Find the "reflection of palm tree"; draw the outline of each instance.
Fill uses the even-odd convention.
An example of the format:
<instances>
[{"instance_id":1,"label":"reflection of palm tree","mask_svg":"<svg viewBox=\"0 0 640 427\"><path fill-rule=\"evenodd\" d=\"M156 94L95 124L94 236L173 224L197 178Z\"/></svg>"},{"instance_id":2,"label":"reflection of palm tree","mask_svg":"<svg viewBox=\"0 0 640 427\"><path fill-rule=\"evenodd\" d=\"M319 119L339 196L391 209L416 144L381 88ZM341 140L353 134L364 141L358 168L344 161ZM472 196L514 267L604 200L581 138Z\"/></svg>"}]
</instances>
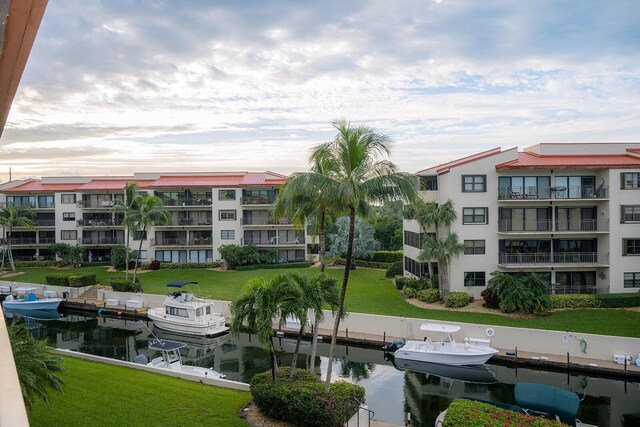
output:
<instances>
[{"instance_id":1,"label":"reflection of palm tree","mask_svg":"<svg viewBox=\"0 0 640 427\"><path fill-rule=\"evenodd\" d=\"M369 377L375 366L372 362L359 362L351 361L345 358L340 360L341 367L341 371L340 375L344 377L351 377L354 381L358 382Z\"/></svg>"}]
</instances>

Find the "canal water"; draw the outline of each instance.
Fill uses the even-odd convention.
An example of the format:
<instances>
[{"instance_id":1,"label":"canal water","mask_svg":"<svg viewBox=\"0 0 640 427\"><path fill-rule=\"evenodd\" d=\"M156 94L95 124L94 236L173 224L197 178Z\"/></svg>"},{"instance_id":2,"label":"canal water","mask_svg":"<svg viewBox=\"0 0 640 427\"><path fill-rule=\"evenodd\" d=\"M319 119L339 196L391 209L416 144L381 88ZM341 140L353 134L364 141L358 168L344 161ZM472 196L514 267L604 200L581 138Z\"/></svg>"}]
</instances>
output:
<instances>
[{"instance_id":1,"label":"canal water","mask_svg":"<svg viewBox=\"0 0 640 427\"><path fill-rule=\"evenodd\" d=\"M396 366L392 360L386 360L382 350L339 345L333 370L336 380L345 380L361 385L366 389L367 404L378 420L404 425L410 420L412 426L433 426L436 418L455 398L463 396L514 404L514 385L521 381L547 384L576 392L582 400L578 417L584 422L601 426L640 426L640 383L612 379L486 364L485 368L478 369L415 366ZM162 339L171 339L187 343L182 355L184 363L213 368L226 374L228 379L247 382L257 373L268 371L270 365L269 356L261 347L255 336L242 334L237 338L226 335L213 338L195 338L170 334L154 328L153 323L104 317L96 317L82 313L65 312L57 319L16 318L16 321L26 322L35 337L48 340L57 347L118 359L131 361L138 353L153 357L147 347L153 337L147 327ZM281 366L290 364L296 341L286 338L273 338ZM322 372L326 372L329 342L319 343L316 365ZM299 368L306 368L310 361L310 342L303 342L298 363Z\"/></svg>"}]
</instances>

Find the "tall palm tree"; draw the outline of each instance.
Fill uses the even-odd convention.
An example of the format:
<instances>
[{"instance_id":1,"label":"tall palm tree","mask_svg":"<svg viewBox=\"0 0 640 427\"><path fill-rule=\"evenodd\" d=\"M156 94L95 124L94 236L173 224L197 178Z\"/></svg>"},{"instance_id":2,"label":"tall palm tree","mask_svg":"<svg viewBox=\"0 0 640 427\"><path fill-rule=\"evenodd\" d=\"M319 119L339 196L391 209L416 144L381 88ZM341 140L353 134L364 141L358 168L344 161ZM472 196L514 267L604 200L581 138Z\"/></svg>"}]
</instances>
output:
<instances>
[{"instance_id":1,"label":"tall palm tree","mask_svg":"<svg viewBox=\"0 0 640 427\"><path fill-rule=\"evenodd\" d=\"M456 233L450 233L445 239L439 239L433 236L429 236L423 241L421 251L418 258L421 260L426 260L437 259L439 264L438 271L440 286L440 296L443 297L447 295L450 289L449 278L449 270L448 265L452 258L457 256L464 252L464 245L459 242L458 237Z\"/></svg>"},{"instance_id":2,"label":"tall palm tree","mask_svg":"<svg viewBox=\"0 0 640 427\"><path fill-rule=\"evenodd\" d=\"M135 284L137 274L138 266L140 258L142 245L146 231L154 225L159 225L168 224L171 219L171 215L164 205L163 201L159 197L146 193L137 197L136 208L130 214L131 222L140 240L139 247L136 256L133 280Z\"/></svg>"},{"instance_id":3,"label":"tall palm tree","mask_svg":"<svg viewBox=\"0 0 640 427\"><path fill-rule=\"evenodd\" d=\"M291 219L294 225L301 229L307 227L318 235L320 271L324 273L325 267L326 242L325 235L327 216L337 207L332 205L330 194L310 185L307 175L303 173L293 173L280 189L273 208L273 215L276 219L283 218ZM328 176L332 170L331 158L318 156L312 160L311 173Z\"/></svg>"},{"instance_id":4,"label":"tall palm tree","mask_svg":"<svg viewBox=\"0 0 640 427\"><path fill-rule=\"evenodd\" d=\"M349 234L344 274L339 299L338 313L344 313L344 303L353 251L355 220L356 215L369 210L370 203L381 203L391 200L401 199L407 202L413 202L417 195L417 181L414 176L399 172L396 166L391 161L380 159L390 154L390 139L367 126L352 127L347 121L337 121L332 124L338 132L334 140L314 148L311 157L313 165L320 160L331 166L329 174L320 174L312 170L304 174L296 182L305 188L317 188L336 210L349 212ZM340 316L335 316L325 388L329 391L338 329L340 322Z\"/></svg>"},{"instance_id":5,"label":"tall palm tree","mask_svg":"<svg viewBox=\"0 0 640 427\"><path fill-rule=\"evenodd\" d=\"M330 277L324 273L320 273L312 278L310 282L310 289L305 294L309 301L309 306L314 312L314 317L311 352L311 359L309 368L309 372L313 374L315 371L315 361L317 349L319 323L324 320L323 306L328 305L335 317L339 303L339 296L338 283L337 279ZM344 317L346 313L342 312L340 316Z\"/></svg>"},{"instance_id":6,"label":"tall palm tree","mask_svg":"<svg viewBox=\"0 0 640 427\"><path fill-rule=\"evenodd\" d=\"M34 338L30 330L23 325L14 322L7 328L24 401L27 408L31 409L37 397L48 403L48 389L61 390L64 382L57 374L64 371L61 358L49 352L46 342Z\"/></svg>"},{"instance_id":7,"label":"tall palm tree","mask_svg":"<svg viewBox=\"0 0 640 427\"><path fill-rule=\"evenodd\" d=\"M31 229L33 229L35 225L33 219L35 215L28 206L19 205L5 207L0 209L0 224L3 228L3 234L6 229L6 241L3 236L2 236L6 243L7 252L10 265L13 272L15 273L16 269L12 253L12 236L13 228L18 227L25 227Z\"/></svg>"},{"instance_id":8,"label":"tall palm tree","mask_svg":"<svg viewBox=\"0 0 640 427\"><path fill-rule=\"evenodd\" d=\"M130 242L131 231L135 228L135 224L132 221L132 213L138 209L140 200L139 187L137 183L126 183L124 190L124 200L116 199L114 203L113 210L116 214L121 214L123 217L123 224L125 227L126 236L125 261L126 265L125 270L125 279L128 280L129 270Z\"/></svg>"},{"instance_id":9,"label":"tall palm tree","mask_svg":"<svg viewBox=\"0 0 640 427\"><path fill-rule=\"evenodd\" d=\"M301 300L303 296L300 286L289 275L282 274L274 276L268 283L264 278L256 277L249 280L245 285L240 295L230 305L230 310L233 318L230 329L233 335L238 336L242 330L244 323L251 333L255 333L262 345L271 354L272 376L274 383L277 377L278 365L272 338L273 334L273 323L274 319L283 317L283 312L294 315L299 318L305 317L304 310L299 304L299 309L292 312L289 310L296 302Z\"/></svg>"}]
</instances>

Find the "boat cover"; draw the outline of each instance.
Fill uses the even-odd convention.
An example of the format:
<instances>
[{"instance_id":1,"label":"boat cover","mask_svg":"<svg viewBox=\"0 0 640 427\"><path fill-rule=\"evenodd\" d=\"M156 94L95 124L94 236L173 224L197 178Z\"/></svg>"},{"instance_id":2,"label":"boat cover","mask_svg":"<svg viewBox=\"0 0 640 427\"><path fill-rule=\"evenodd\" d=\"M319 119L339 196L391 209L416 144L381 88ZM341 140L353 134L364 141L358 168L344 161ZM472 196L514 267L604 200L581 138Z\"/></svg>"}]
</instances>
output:
<instances>
[{"instance_id":1,"label":"boat cover","mask_svg":"<svg viewBox=\"0 0 640 427\"><path fill-rule=\"evenodd\" d=\"M160 341L155 341L149 344L149 349L159 351L169 351L178 350L186 346L186 344L181 342L166 340Z\"/></svg>"},{"instance_id":2,"label":"boat cover","mask_svg":"<svg viewBox=\"0 0 640 427\"><path fill-rule=\"evenodd\" d=\"M461 328L460 326L443 324L435 323L424 323L420 326L420 330L433 332L450 333L454 333L460 330Z\"/></svg>"},{"instance_id":3,"label":"boat cover","mask_svg":"<svg viewBox=\"0 0 640 427\"><path fill-rule=\"evenodd\" d=\"M198 284L198 282L190 281L172 281L174 282L170 282L166 285L169 287L175 287L180 288L188 284Z\"/></svg>"},{"instance_id":4,"label":"boat cover","mask_svg":"<svg viewBox=\"0 0 640 427\"><path fill-rule=\"evenodd\" d=\"M517 404L525 408L557 415L561 421L570 425L574 426L576 422L576 417L580 402L578 395L573 392L564 390L556 387L534 383L518 382L515 387L515 397Z\"/></svg>"}]
</instances>

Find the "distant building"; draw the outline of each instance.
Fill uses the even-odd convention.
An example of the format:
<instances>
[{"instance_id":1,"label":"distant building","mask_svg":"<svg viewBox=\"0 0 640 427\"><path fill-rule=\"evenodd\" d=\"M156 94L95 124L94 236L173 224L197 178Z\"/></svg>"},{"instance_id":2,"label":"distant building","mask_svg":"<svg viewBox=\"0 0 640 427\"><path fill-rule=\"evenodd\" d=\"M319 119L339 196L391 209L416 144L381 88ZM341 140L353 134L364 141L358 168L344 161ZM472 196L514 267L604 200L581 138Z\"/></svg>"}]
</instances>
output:
<instances>
[{"instance_id":1,"label":"distant building","mask_svg":"<svg viewBox=\"0 0 640 427\"><path fill-rule=\"evenodd\" d=\"M422 199L442 203L452 199L458 217L449 229L442 227L441 233L456 232L466 251L451 261L449 268L451 291L466 291L478 297L486 285L492 271L515 272L537 271L550 281L554 293L590 293L637 292L640 288L640 143L548 143L529 147L520 152L515 148L504 151L497 148L417 172L423 184ZM422 239L426 233L434 233L434 228L424 230L415 220L404 220L404 275L423 276L428 271L426 262L418 259Z\"/></svg>"},{"instance_id":2,"label":"distant building","mask_svg":"<svg viewBox=\"0 0 640 427\"><path fill-rule=\"evenodd\" d=\"M282 261L304 261L309 253L315 250L304 230L298 230L286 219L274 221L270 218L269 209L286 177L272 172L230 172L213 174L151 173L134 174L130 177L50 177L37 180L14 181L0 185L0 206L27 205L36 213L35 229L17 228L12 233L13 258L21 260L47 260L55 257L47 248L50 243L61 242L86 247L93 261L109 261L111 246L125 243L125 228L122 224L123 217L113 212L113 206L116 199L122 200L125 183L137 182L141 191L159 196L171 213L171 222L164 226L155 226L142 236L131 236L131 249L137 249L142 237L142 261L158 260L164 262L205 262L221 259L218 249L222 244L256 245L259 250L277 249Z\"/></svg>"}]
</instances>

